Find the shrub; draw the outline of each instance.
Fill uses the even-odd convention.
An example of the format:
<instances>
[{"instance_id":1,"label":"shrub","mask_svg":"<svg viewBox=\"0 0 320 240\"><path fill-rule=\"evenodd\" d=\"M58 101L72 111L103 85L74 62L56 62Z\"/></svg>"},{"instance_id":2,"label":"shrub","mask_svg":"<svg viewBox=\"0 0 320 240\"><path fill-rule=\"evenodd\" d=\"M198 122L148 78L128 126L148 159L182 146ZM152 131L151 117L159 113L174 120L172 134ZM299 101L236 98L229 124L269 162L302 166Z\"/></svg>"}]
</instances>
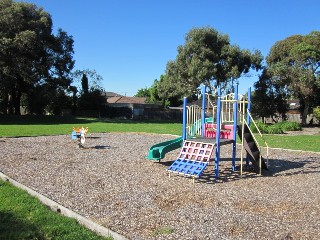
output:
<instances>
[{"instance_id":1,"label":"shrub","mask_svg":"<svg viewBox=\"0 0 320 240\"><path fill-rule=\"evenodd\" d=\"M302 129L301 124L296 122L283 121L283 122L276 123L275 125L280 127L283 131L301 131Z\"/></svg>"},{"instance_id":2,"label":"shrub","mask_svg":"<svg viewBox=\"0 0 320 240\"><path fill-rule=\"evenodd\" d=\"M284 133L282 129L279 126L275 125L269 125L263 123L263 122L258 121L256 124L262 134L280 134ZM255 126L254 124L251 125L251 129L254 133L258 133L258 131Z\"/></svg>"},{"instance_id":3,"label":"shrub","mask_svg":"<svg viewBox=\"0 0 320 240\"><path fill-rule=\"evenodd\" d=\"M270 134L283 134L284 132L284 130L280 127L282 126L279 126L275 124L276 125L273 125L267 126L267 133Z\"/></svg>"},{"instance_id":4,"label":"shrub","mask_svg":"<svg viewBox=\"0 0 320 240\"><path fill-rule=\"evenodd\" d=\"M261 133L267 133L267 125L260 121L257 121L256 124L257 126ZM255 124L251 123L250 127L252 132L254 133L258 133L258 131L255 125Z\"/></svg>"},{"instance_id":5,"label":"shrub","mask_svg":"<svg viewBox=\"0 0 320 240\"><path fill-rule=\"evenodd\" d=\"M317 106L317 107L313 109L313 115L319 122L320 120L320 106Z\"/></svg>"}]
</instances>

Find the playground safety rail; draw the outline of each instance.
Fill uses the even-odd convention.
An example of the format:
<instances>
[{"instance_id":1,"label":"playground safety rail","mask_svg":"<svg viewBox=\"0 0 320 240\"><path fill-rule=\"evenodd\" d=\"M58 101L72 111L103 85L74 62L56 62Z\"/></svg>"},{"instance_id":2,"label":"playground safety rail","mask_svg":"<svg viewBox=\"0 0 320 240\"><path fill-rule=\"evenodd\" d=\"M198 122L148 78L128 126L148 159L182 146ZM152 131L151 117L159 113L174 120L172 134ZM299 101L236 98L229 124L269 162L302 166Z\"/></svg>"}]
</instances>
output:
<instances>
[{"instance_id":1,"label":"playground safety rail","mask_svg":"<svg viewBox=\"0 0 320 240\"><path fill-rule=\"evenodd\" d=\"M237 99L234 93L229 93L231 94L228 94L222 98L221 99L221 113L222 111L221 118L221 123L230 123L234 122L235 117L234 116L234 103L238 103L239 112L242 112L244 108L245 110L245 105L249 103L246 99L245 101L244 95L238 94L238 98ZM208 113L211 106L212 110L212 119L214 120L216 116L217 107L213 102L210 96L213 97L213 95L208 93L206 93L208 105L207 110ZM237 118L240 120L241 122L241 118ZM244 102L245 104L242 104Z\"/></svg>"},{"instance_id":2,"label":"playground safety rail","mask_svg":"<svg viewBox=\"0 0 320 240\"><path fill-rule=\"evenodd\" d=\"M258 147L260 152L259 161L259 173L261 176L262 162L262 155L261 157L262 148L258 142L250 127L248 123L249 120L250 119L255 126L260 136L264 142L266 148L267 156L267 167L269 166L268 161L269 151L269 147L266 141L258 127L251 114L250 113L250 112L247 108L247 113L248 119L246 120L245 121L245 116L243 113L243 118L242 131L242 139L245 139L244 138L244 124L246 124L255 142ZM243 140L242 140L241 159L240 170L240 174L242 177L243 155Z\"/></svg>"},{"instance_id":3,"label":"playground safety rail","mask_svg":"<svg viewBox=\"0 0 320 240\"><path fill-rule=\"evenodd\" d=\"M187 131L187 138L189 138L194 137L198 135L199 137L201 134L201 127L202 129L201 122L201 107L200 107L196 105L191 105L193 106L187 106L187 127L186 125Z\"/></svg>"}]
</instances>

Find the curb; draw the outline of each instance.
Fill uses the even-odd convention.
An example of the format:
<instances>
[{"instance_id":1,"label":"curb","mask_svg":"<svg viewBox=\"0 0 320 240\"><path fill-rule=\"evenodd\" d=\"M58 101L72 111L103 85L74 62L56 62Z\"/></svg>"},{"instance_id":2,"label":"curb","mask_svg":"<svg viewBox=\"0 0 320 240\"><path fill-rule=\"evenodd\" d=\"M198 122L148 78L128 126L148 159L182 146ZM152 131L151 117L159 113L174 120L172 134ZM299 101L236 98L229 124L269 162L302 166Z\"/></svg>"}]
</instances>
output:
<instances>
[{"instance_id":1,"label":"curb","mask_svg":"<svg viewBox=\"0 0 320 240\"><path fill-rule=\"evenodd\" d=\"M128 240L127 238L115 232L96 223L82 216L54 201L50 199L30 188L20 183L0 172L0 179L4 180L9 182L15 186L26 191L31 195L37 198L44 204L50 207L50 209L59 213L67 217L73 218L75 219L82 225L102 236L107 237L111 237L116 240Z\"/></svg>"}]
</instances>

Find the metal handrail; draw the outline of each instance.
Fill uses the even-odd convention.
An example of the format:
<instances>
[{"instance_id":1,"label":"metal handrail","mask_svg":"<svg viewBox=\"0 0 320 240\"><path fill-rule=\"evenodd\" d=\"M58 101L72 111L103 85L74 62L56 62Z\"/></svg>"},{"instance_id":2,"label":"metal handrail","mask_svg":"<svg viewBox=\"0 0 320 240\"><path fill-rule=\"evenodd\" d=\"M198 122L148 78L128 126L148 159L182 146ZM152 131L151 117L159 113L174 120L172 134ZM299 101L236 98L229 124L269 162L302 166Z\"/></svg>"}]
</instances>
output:
<instances>
[{"instance_id":1,"label":"metal handrail","mask_svg":"<svg viewBox=\"0 0 320 240\"><path fill-rule=\"evenodd\" d=\"M263 140L267 151L267 168L269 165L268 161L269 159L268 160L269 152L269 147L266 141L258 127L256 123L252 117L249 110L247 108L247 113L251 120L255 126L260 136ZM261 173L261 149L262 149L253 133L250 128L246 120L245 119L244 117L243 119L244 123L246 124L252 136L260 151L259 165L260 167L260 175Z\"/></svg>"},{"instance_id":2,"label":"metal handrail","mask_svg":"<svg viewBox=\"0 0 320 240\"><path fill-rule=\"evenodd\" d=\"M259 134L263 140L266 146L267 150L267 156L268 154L268 149L269 147L266 141L258 127L256 123L252 117L249 110L247 108L247 113L254 124L256 128L257 129ZM249 127L250 131L251 131L251 130Z\"/></svg>"}]
</instances>

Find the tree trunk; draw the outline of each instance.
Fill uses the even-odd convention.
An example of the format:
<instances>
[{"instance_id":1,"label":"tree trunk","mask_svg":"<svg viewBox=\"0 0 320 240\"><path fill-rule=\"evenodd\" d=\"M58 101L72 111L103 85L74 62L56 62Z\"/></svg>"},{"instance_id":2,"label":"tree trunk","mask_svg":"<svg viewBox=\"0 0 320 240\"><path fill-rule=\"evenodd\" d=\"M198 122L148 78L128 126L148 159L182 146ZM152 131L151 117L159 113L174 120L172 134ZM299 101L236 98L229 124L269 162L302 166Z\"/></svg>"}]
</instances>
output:
<instances>
[{"instance_id":1,"label":"tree trunk","mask_svg":"<svg viewBox=\"0 0 320 240\"><path fill-rule=\"evenodd\" d=\"M9 114L9 115L14 113L13 110L12 94L8 93L6 108L6 113Z\"/></svg>"},{"instance_id":2,"label":"tree trunk","mask_svg":"<svg viewBox=\"0 0 320 240\"><path fill-rule=\"evenodd\" d=\"M301 121L302 125L306 125L306 122L309 108L310 102L309 104L309 100L310 99L306 98L304 100L304 108L302 110L301 117L302 123Z\"/></svg>"},{"instance_id":3,"label":"tree trunk","mask_svg":"<svg viewBox=\"0 0 320 240\"><path fill-rule=\"evenodd\" d=\"M19 88L18 90L17 88L15 98L13 99L14 101L13 100L14 106L14 114L17 115L21 115L20 106L21 98L22 94Z\"/></svg>"}]
</instances>

